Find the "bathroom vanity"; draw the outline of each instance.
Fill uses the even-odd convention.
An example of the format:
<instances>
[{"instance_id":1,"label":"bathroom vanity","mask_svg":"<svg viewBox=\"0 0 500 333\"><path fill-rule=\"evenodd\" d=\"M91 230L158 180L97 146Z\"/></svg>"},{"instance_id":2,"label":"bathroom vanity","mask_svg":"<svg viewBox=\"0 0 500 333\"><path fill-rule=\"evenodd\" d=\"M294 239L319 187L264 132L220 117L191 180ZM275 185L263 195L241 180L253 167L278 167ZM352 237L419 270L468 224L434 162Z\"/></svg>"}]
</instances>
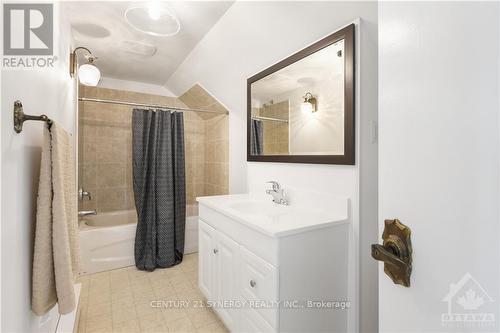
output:
<instances>
[{"instance_id":1,"label":"bathroom vanity","mask_svg":"<svg viewBox=\"0 0 500 333\"><path fill-rule=\"evenodd\" d=\"M345 332L347 328L347 308L343 308L347 300L347 255L349 226L348 199L307 194L288 205L275 204L270 197L244 194L207 197L198 198L199 206L199 287L231 332L326 332Z\"/></svg>"}]
</instances>

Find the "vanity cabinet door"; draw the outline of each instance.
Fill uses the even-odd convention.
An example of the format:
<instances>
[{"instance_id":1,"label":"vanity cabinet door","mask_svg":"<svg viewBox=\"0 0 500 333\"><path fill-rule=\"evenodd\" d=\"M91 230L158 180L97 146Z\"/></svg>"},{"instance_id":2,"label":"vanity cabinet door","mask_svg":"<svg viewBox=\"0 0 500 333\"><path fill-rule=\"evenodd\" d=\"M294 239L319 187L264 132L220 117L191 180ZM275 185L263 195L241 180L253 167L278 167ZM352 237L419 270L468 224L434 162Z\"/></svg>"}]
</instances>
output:
<instances>
[{"instance_id":1,"label":"vanity cabinet door","mask_svg":"<svg viewBox=\"0 0 500 333\"><path fill-rule=\"evenodd\" d=\"M238 297L238 282L239 260L240 245L220 232L217 232L217 252L216 259L217 263L216 270L216 280L218 295L217 300L221 302L217 308L217 311L222 318L227 327L232 331L237 331L237 326L238 322L237 315L239 311L233 307L229 307L227 303L233 301Z\"/></svg>"},{"instance_id":2,"label":"vanity cabinet door","mask_svg":"<svg viewBox=\"0 0 500 333\"><path fill-rule=\"evenodd\" d=\"M199 287L208 300L215 300L217 294L215 289L216 287L215 281L216 257L216 230L201 220L199 220L199 283Z\"/></svg>"},{"instance_id":3,"label":"vanity cabinet door","mask_svg":"<svg viewBox=\"0 0 500 333\"><path fill-rule=\"evenodd\" d=\"M278 309L276 303L278 299L278 272L275 267L249 251L241 247L241 261L240 288L243 298L249 301L256 301L264 303L269 306L262 307L258 306L254 310L261 316L273 327L277 328L277 321Z\"/></svg>"},{"instance_id":4,"label":"vanity cabinet door","mask_svg":"<svg viewBox=\"0 0 500 333\"><path fill-rule=\"evenodd\" d=\"M239 332L250 333L262 333L274 332L278 331L271 326L253 309L242 309L243 312L241 316Z\"/></svg>"}]
</instances>

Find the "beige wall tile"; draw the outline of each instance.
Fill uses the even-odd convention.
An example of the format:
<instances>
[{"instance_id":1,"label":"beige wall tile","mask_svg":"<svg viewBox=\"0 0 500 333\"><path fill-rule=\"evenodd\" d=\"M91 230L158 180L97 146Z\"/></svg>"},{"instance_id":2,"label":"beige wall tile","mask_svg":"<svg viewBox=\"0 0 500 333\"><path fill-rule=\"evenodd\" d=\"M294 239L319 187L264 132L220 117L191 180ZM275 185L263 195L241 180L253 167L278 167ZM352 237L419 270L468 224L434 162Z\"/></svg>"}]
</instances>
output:
<instances>
[{"instance_id":1,"label":"beige wall tile","mask_svg":"<svg viewBox=\"0 0 500 333\"><path fill-rule=\"evenodd\" d=\"M132 159L132 133L131 129L132 107L119 105L82 102L80 110L82 133L79 139L79 148L81 152L79 161L80 183L85 190L92 191L92 200L79 201L79 209L96 209L103 212L116 210L133 209L135 205L133 190ZM188 204L196 204L195 197L219 193L223 194L228 192L228 117L224 115L204 114L192 112L184 112L186 185L186 195ZM178 107L200 108L221 111L228 111L222 105L199 85L195 85L179 98L146 94L95 87L80 87L80 97L101 98Z\"/></svg>"}]
</instances>

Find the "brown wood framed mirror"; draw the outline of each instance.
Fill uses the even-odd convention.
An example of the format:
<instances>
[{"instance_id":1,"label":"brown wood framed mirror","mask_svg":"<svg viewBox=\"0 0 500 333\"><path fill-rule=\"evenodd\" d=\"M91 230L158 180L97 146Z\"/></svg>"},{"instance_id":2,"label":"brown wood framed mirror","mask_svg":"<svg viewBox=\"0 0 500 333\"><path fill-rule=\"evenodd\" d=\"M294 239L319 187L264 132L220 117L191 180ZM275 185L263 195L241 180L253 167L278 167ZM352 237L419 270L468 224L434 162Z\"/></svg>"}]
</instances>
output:
<instances>
[{"instance_id":1,"label":"brown wood framed mirror","mask_svg":"<svg viewBox=\"0 0 500 333\"><path fill-rule=\"evenodd\" d=\"M355 165L355 144L354 95L355 87L354 76L355 70L354 45L355 25L351 24L296 53L251 77L247 81L247 161Z\"/></svg>"}]
</instances>

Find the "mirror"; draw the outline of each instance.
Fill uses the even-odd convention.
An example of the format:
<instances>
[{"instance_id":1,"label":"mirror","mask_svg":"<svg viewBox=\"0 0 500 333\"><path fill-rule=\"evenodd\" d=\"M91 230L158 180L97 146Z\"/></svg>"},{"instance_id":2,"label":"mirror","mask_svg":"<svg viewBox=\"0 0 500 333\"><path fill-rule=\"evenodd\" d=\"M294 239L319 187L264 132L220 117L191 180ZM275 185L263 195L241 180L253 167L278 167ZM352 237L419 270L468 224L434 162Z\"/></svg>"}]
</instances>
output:
<instances>
[{"instance_id":1,"label":"mirror","mask_svg":"<svg viewBox=\"0 0 500 333\"><path fill-rule=\"evenodd\" d=\"M247 161L312 163L337 164L354 164L354 23L247 79Z\"/></svg>"}]
</instances>

